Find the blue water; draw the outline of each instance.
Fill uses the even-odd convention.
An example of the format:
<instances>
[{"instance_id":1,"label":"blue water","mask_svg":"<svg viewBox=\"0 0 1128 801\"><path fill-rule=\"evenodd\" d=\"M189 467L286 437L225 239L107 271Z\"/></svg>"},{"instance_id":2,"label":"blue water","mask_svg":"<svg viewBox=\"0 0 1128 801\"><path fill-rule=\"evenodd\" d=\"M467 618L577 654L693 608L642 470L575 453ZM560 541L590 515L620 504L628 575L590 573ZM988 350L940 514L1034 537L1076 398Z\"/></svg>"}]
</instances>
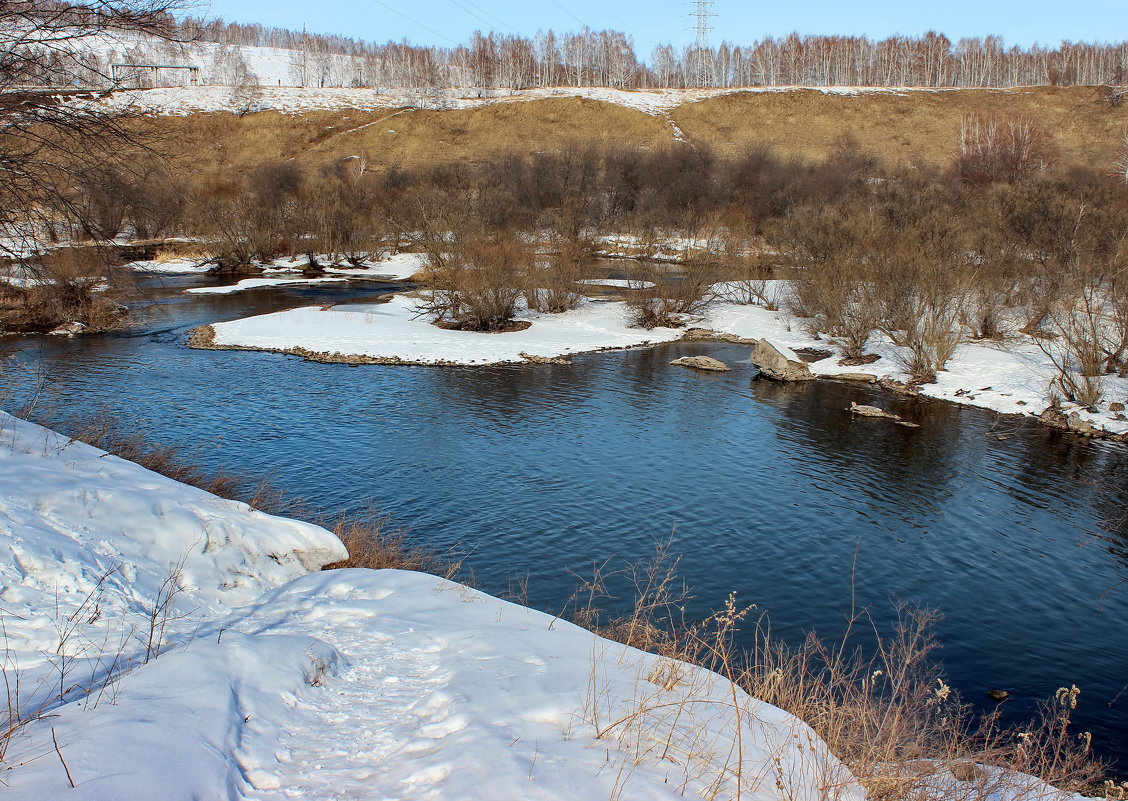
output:
<instances>
[{"instance_id":1,"label":"blue water","mask_svg":"<svg viewBox=\"0 0 1128 801\"><path fill-rule=\"evenodd\" d=\"M695 591L686 616L702 616L721 605L729 592L769 612L775 634L797 642L811 628L830 636L840 634L853 603L887 631L897 600L934 607L944 615L937 628L947 675L969 702L988 705L986 690L1008 689L1007 716L1023 716L1062 685L1083 688L1076 721L1105 756L1128 753L1128 572L1128 537L1123 536L1128 448L1069 437L1029 424L1002 442L992 435L993 414L941 403L897 400L868 388L822 382L794 387L754 381L746 347L687 343L580 357L570 366L447 368L325 365L274 354L188 350L185 332L196 324L307 304L360 299L390 289L373 285L272 289L227 296L184 296L181 288L202 279L167 279L147 284L157 305L136 330L69 341L0 338L0 349L44 370L48 387L39 409L45 414L115 412L158 442L183 446L205 463L261 478L325 511L379 509L427 545L461 548L480 588L501 594L527 574L530 603L555 613L596 561L645 559L672 531L683 578ZM854 421L845 410L851 401L877 402L922 424L912 431L880 421ZM736 367L730 374L705 375L667 365L677 355L712 354Z\"/></svg>"}]
</instances>

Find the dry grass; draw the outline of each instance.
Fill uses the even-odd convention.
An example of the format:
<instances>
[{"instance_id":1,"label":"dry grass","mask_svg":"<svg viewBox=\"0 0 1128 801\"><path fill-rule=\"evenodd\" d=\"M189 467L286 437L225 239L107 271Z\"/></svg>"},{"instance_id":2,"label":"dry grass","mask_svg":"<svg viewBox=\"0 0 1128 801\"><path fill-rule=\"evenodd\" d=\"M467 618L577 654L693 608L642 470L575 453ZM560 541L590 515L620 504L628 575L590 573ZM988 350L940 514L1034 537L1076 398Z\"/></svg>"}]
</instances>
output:
<instances>
[{"instance_id":1,"label":"dry grass","mask_svg":"<svg viewBox=\"0 0 1128 801\"><path fill-rule=\"evenodd\" d=\"M155 254L153 260L157 263L166 263L183 260L192 260L202 263L212 258L215 254L202 248L197 244L186 244L182 245L167 244L159 249Z\"/></svg>"},{"instance_id":2,"label":"dry grass","mask_svg":"<svg viewBox=\"0 0 1128 801\"><path fill-rule=\"evenodd\" d=\"M709 143L722 155L740 152L756 145L767 145L780 155L814 161L823 158L846 133L865 143L868 151L892 166L926 165L946 167L957 144L957 135L963 115L978 113L1005 116L1028 116L1053 133L1063 163L1076 163L1102 169L1114 163L1127 110L1099 103L1091 87L1036 87L1017 89L965 89L960 91L887 93L852 96L829 95L815 90L730 95L681 106L670 113L673 120L684 130L691 141Z\"/></svg>"},{"instance_id":3,"label":"dry grass","mask_svg":"<svg viewBox=\"0 0 1128 801\"><path fill-rule=\"evenodd\" d=\"M622 710L604 709L598 696L587 699L586 712L598 735L617 739L628 754L642 749L655 758L668 758L654 747L716 724L716 693L706 700L694 686L683 687L680 699L672 700L667 693L688 681L677 660L703 666L719 674L731 689L728 715L739 727L741 718L755 714L739 691L783 709L809 725L861 783L872 801L981 801L1001 797L1021 801L1047 798L1044 787L1029 777L1035 777L1065 791L1115 796L1122 789L1111 783L1100 785L1106 766L1091 757L1088 734L1074 732L1070 721L1080 690L1065 686L1044 704L1041 714L1021 726L1002 726L997 713L977 717L946 682L933 655L937 645L931 630L938 617L930 611L899 607L892 635L881 635L866 613L856 614L839 640L826 641L812 634L798 647L773 637L766 616L753 614L755 606L740 607L731 594L722 610L700 624L686 625L680 614L687 590L676 578L678 560L670 555L669 542L659 545L656 557L628 569L636 590L633 607L625 614L606 621L597 606L613 573L605 562L574 594L573 620L602 636L667 657L661 676L640 677L638 695ZM730 797L740 798L743 750L739 743L729 751L696 750L695 775L713 777L715 794L727 786ZM751 647L743 651L735 648L736 632L752 620ZM828 783L827 799L844 786L840 778Z\"/></svg>"},{"instance_id":4,"label":"dry grass","mask_svg":"<svg viewBox=\"0 0 1128 801\"><path fill-rule=\"evenodd\" d=\"M331 525L327 525L347 547L350 556L346 560L325 565L324 570L343 568L394 569L423 572L449 579L454 578L461 570L461 559L451 552L444 553L409 543L409 530L391 526L390 517L381 515L374 509L365 513L349 515L341 513Z\"/></svg>"},{"instance_id":5,"label":"dry grass","mask_svg":"<svg viewBox=\"0 0 1128 801\"><path fill-rule=\"evenodd\" d=\"M266 111L245 116L217 113L162 118L182 176L193 177L202 164L211 164L217 172L246 169L267 159L319 164L365 152L373 169L423 166L448 161L478 162L499 151L526 153L561 149L575 142L656 149L674 142L673 129L661 118L607 103L573 98L555 98L535 101L504 103L466 111L407 111L383 122L391 110L309 112L300 116ZM1005 90L974 89L946 92L885 93L854 96L830 95L814 90L733 94L682 105L669 115L695 145L710 145L723 156L766 145L783 157L819 161L848 133L890 165L947 165L956 146L960 120L967 114L1028 115L1054 134L1064 162L1105 169L1114 163L1128 111L1098 101L1091 87L1040 87Z\"/></svg>"}]
</instances>

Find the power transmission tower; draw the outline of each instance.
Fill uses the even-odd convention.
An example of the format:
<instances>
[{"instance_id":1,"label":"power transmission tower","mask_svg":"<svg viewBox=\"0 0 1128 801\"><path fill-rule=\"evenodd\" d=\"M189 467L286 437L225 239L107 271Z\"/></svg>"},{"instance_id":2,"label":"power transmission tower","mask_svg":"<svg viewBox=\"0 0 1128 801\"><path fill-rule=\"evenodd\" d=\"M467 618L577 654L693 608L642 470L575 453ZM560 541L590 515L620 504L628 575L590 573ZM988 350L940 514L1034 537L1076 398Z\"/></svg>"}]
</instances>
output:
<instances>
[{"instance_id":1,"label":"power transmission tower","mask_svg":"<svg viewBox=\"0 0 1128 801\"><path fill-rule=\"evenodd\" d=\"M697 8L689 15L696 18L696 73L696 82L698 86L703 87L711 86L713 82L709 35L713 29L709 23L709 19L716 16L711 11L714 0L694 0L693 5Z\"/></svg>"}]
</instances>

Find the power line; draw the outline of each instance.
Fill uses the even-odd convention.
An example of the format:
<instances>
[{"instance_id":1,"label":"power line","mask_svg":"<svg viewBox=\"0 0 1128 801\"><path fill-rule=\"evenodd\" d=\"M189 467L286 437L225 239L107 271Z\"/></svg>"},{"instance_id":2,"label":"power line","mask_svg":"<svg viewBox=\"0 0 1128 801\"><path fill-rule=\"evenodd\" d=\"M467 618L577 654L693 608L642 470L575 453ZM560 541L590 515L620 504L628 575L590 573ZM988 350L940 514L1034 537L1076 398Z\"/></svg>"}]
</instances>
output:
<instances>
[{"instance_id":1,"label":"power line","mask_svg":"<svg viewBox=\"0 0 1128 801\"><path fill-rule=\"evenodd\" d=\"M500 25L493 23L479 15L479 14L463 5L459 0L450 0L451 3L466 13L484 24L489 29L496 29ZM513 32L513 29L501 22L500 26Z\"/></svg>"},{"instance_id":2,"label":"power line","mask_svg":"<svg viewBox=\"0 0 1128 801\"><path fill-rule=\"evenodd\" d=\"M371 0L373 2L405 19L415 25L457 46L459 43L447 36L413 19L405 14L390 6L380 0Z\"/></svg>"},{"instance_id":3,"label":"power line","mask_svg":"<svg viewBox=\"0 0 1128 801\"><path fill-rule=\"evenodd\" d=\"M575 20L583 27L590 28L590 26L582 20L557 0L551 0L552 3L558 7Z\"/></svg>"},{"instance_id":4,"label":"power line","mask_svg":"<svg viewBox=\"0 0 1128 801\"><path fill-rule=\"evenodd\" d=\"M482 8L470 0L461 0L467 5L475 9L479 12L487 17L491 18L497 22L503 27L508 29L516 34L516 29L506 23L496 15Z\"/></svg>"}]
</instances>

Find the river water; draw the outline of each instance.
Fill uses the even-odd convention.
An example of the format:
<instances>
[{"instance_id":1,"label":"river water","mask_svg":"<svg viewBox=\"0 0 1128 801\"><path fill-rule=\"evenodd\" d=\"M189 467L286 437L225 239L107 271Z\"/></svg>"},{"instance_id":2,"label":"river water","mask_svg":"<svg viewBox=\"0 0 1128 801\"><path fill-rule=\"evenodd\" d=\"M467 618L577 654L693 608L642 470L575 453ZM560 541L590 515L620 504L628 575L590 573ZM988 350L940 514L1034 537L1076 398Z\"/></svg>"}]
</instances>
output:
<instances>
[{"instance_id":1,"label":"river water","mask_svg":"<svg viewBox=\"0 0 1128 801\"><path fill-rule=\"evenodd\" d=\"M189 351L185 333L195 325L307 304L361 300L393 288L370 284L272 288L223 296L182 294L207 278L163 278L144 281L156 305L128 332L69 340L0 338L0 355L13 353L45 378L40 414L63 416L109 411L160 443L182 446L204 464L259 478L325 511L380 509L425 545L461 547L479 588L501 594L527 574L529 603L556 612L596 561L645 559L672 532L684 580L694 589L686 614L697 618L721 606L729 592L769 613L774 633L797 643L808 630L839 636L852 608L866 608L880 630L888 630L896 601L932 606L944 616L937 628L946 674L969 702L988 708L987 690L1008 689L1007 718L1023 717L1063 685L1083 689L1075 720L1105 756L1128 754L1128 622L1127 449L997 420L991 413L942 403L897 400L868 388L821 381L796 387L755 381L746 347L687 343L577 357L573 365L456 368L324 365L270 353ZM922 425L912 430L877 421L856 421L845 411L851 401L879 403ZM733 364L733 373L711 375L667 366L670 359L700 352Z\"/></svg>"}]
</instances>

